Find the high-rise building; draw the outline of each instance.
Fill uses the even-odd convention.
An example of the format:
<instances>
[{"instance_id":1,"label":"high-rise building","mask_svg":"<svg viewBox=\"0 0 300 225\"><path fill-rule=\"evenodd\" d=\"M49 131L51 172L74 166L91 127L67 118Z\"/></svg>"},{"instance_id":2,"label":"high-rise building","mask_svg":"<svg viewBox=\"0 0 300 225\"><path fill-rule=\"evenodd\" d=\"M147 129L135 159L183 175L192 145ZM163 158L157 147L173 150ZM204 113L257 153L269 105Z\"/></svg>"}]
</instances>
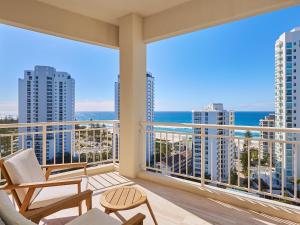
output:
<instances>
[{"instance_id":1,"label":"high-rise building","mask_svg":"<svg viewBox=\"0 0 300 225\"><path fill-rule=\"evenodd\" d=\"M149 71L146 75L146 118L147 122L153 122L154 120L154 77ZM147 136L146 137L147 160L147 161L152 160L154 152L154 145L155 147L154 141L154 137L153 132L150 132L154 129L153 128L152 126L147 126L146 130L150 131ZM120 76L118 76L118 80L115 84L115 113L118 120L120 117ZM150 159L149 160L149 155L150 155Z\"/></svg>"},{"instance_id":2,"label":"high-rise building","mask_svg":"<svg viewBox=\"0 0 300 225\"><path fill-rule=\"evenodd\" d=\"M19 79L19 123L26 123L51 122L73 121L75 117L75 81L71 77L71 75L65 72L58 72L55 68L47 66L35 66L34 70L24 70L24 79ZM63 153L71 152L73 134L70 132L57 132L56 134L50 133L47 134L47 139L46 160L52 160L54 156L54 151L55 149L57 163L61 161ZM42 135L40 134L26 136L24 141L20 139L20 142L25 143L25 148L29 148L34 147L36 155L40 163L42 163ZM65 130L69 130L73 129L73 126L48 126L47 131ZM31 128L26 128L26 132L41 132L41 127L33 127ZM25 132L24 128L20 128L20 132Z\"/></svg>"},{"instance_id":3,"label":"high-rise building","mask_svg":"<svg viewBox=\"0 0 300 225\"><path fill-rule=\"evenodd\" d=\"M229 131L228 129L214 129L210 128L205 130L205 135L208 135L204 138L205 154L205 175L210 177L215 180L224 180L228 179L228 168L232 169L233 163L233 154L234 156L233 147L233 138L215 137L217 135L228 136L232 136L234 135L233 131ZM198 124L207 124L226 125L230 125L234 124L234 113L231 111L227 111L223 109L223 104L219 103L214 103L207 106L204 110L192 112L192 119L193 123ZM201 175L201 142L202 140L200 136L201 134L201 128L194 128L193 133L195 134L193 142L194 144L193 168L196 177ZM227 157L230 156L230 159Z\"/></svg>"},{"instance_id":4,"label":"high-rise building","mask_svg":"<svg viewBox=\"0 0 300 225\"><path fill-rule=\"evenodd\" d=\"M298 27L282 34L277 40L275 44L275 127L282 128L299 128L300 126L300 81L300 27ZM281 177L284 177L284 186L288 188L292 186L292 182L294 174L294 164L293 151L297 150L295 148L292 144L277 143L275 144L276 164L276 171L279 178L279 182L281 182ZM299 140L299 137L295 134L280 133L276 132L275 139L288 141ZM296 168L300 175L300 165L298 162L298 168ZM300 158L296 160L300 161Z\"/></svg>"},{"instance_id":5,"label":"high-rise building","mask_svg":"<svg viewBox=\"0 0 300 225\"><path fill-rule=\"evenodd\" d=\"M275 163L273 159L275 159L275 144L272 142L267 141L263 141L261 144L261 150L260 154L261 156L265 156L270 154L270 151L272 151L272 160L273 164ZM265 118L260 119L260 124L259 122L260 127L274 127L275 125L275 114L270 114L267 116L265 116ZM273 140L275 137L275 133L273 132L269 132L265 131L260 133L261 137L264 140Z\"/></svg>"}]
</instances>

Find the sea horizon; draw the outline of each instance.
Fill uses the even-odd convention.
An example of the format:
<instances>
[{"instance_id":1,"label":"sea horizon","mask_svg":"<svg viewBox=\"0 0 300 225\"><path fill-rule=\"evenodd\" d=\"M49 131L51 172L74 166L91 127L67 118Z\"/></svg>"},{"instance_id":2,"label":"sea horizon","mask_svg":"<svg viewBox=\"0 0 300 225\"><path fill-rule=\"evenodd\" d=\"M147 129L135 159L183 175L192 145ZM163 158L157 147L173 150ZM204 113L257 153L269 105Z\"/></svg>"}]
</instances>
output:
<instances>
[{"instance_id":1,"label":"sea horizon","mask_svg":"<svg viewBox=\"0 0 300 225\"><path fill-rule=\"evenodd\" d=\"M192 123L192 111L154 111L154 122L185 123ZM270 114L274 113L274 111L234 111L235 118L234 125L247 126L259 126L259 120ZM116 115L114 111L75 111L75 120L79 121L96 120L115 120L117 119ZM0 118L9 117L9 116L17 119L18 116L15 114L0 114Z\"/></svg>"},{"instance_id":2,"label":"sea horizon","mask_svg":"<svg viewBox=\"0 0 300 225\"><path fill-rule=\"evenodd\" d=\"M192 123L192 111L154 111L154 122L187 123ZM247 126L259 126L259 120L270 114L274 113L274 111L234 111L235 118L234 125ZM80 121L81 120L113 120L117 119L116 115L114 111L76 111L76 120Z\"/></svg>"}]
</instances>

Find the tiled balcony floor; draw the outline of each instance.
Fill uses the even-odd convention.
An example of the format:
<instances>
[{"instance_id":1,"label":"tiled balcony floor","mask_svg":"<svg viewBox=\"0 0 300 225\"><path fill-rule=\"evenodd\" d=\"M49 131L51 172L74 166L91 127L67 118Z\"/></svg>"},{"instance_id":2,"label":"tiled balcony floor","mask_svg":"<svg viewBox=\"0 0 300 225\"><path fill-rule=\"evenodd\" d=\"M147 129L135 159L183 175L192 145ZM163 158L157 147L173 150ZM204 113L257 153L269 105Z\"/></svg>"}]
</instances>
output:
<instances>
[{"instance_id":1,"label":"tiled balcony floor","mask_svg":"<svg viewBox=\"0 0 300 225\"><path fill-rule=\"evenodd\" d=\"M153 210L160 225L190 225L213 224L227 225L236 224L266 225L277 224L287 224L292 225L297 224L292 222L242 209L214 200L210 199L194 194L153 183L148 181L139 179L133 180L129 180L121 176L116 172L109 173L89 176L89 185L92 190L94 190L93 203L93 207L97 207L103 210L99 203L100 196L105 190L122 185L134 185L144 190L148 197ZM40 224L49 225L62 225L69 221L78 215L78 208L65 210L43 219ZM146 206L141 206L135 209L120 212L120 214L126 218L128 218L140 212L146 215L146 219L144 224L148 225L153 224L153 222ZM117 218L113 213L111 215Z\"/></svg>"}]
</instances>

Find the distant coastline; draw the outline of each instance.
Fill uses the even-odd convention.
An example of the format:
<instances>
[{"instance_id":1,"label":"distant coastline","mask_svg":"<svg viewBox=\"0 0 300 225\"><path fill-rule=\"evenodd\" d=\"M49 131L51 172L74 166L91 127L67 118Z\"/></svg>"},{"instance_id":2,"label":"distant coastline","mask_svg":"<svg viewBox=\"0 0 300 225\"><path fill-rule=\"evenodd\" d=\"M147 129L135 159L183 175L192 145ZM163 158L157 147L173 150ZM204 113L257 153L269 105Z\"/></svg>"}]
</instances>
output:
<instances>
[{"instance_id":1,"label":"distant coastline","mask_svg":"<svg viewBox=\"0 0 300 225\"><path fill-rule=\"evenodd\" d=\"M157 122L181 123L192 123L192 111L155 111L154 121ZM259 120L263 118L271 113L275 113L272 111L235 111L235 125L246 126L259 126ZM76 111L75 114L75 118L77 121L92 120L114 120L117 118L114 111L110 111ZM0 115L0 119L5 117L17 119L17 115L6 115L2 114L4 115Z\"/></svg>"},{"instance_id":2,"label":"distant coastline","mask_svg":"<svg viewBox=\"0 0 300 225\"><path fill-rule=\"evenodd\" d=\"M154 121L157 122L190 123L192 122L192 111L155 111ZM235 111L235 125L248 126L259 126L259 120L263 118L271 113L275 113L272 111ZM117 118L114 112L105 111L93 112L85 112L76 112L76 120L113 120Z\"/></svg>"}]
</instances>

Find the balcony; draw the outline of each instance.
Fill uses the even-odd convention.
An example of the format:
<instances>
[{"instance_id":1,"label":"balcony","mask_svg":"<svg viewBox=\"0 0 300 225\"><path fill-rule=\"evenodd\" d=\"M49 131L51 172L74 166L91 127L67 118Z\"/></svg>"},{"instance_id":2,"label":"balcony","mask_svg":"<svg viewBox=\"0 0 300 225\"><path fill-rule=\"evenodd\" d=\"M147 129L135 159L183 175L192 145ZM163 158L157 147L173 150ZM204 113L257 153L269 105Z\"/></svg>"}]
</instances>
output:
<instances>
[{"instance_id":1,"label":"balcony","mask_svg":"<svg viewBox=\"0 0 300 225\"><path fill-rule=\"evenodd\" d=\"M140 129L146 137L146 145L143 154L143 164L135 179L124 176L119 172L119 168L122 163L120 156L120 144L119 121L75 121L58 123L4 124L0 125L0 157L4 157L24 148L34 148L41 164L59 164L81 162L88 162L89 187L93 192L93 206L102 209L99 203L99 198L103 192L114 187L125 185L132 185L137 186L144 190L148 196L159 224L214 224L221 220L226 224L240 223L245 224L295 224L300 221L300 212L298 208L300 192L297 183L297 176L285 177L284 167L276 167L273 162L275 145L290 144L296 149L300 142L295 140L288 141L277 139L268 139L257 133L256 137L246 138L237 133L242 131L265 132L295 135L300 133L300 129L283 129L263 127L246 127L227 125L215 125L160 123L151 123L147 122L140 124ZM51 224L60 224L72 219L76 216L77 209L69 209L52 215L44 219L42 223ZM146 207L140 207L133 210L121 212L122 217L128 218L138 212L146 214L146 224L153 224ZM53 178L68 177L81 173L80 169L54 174ZM154 142L154 152L149 151L150 142ZM252 152L256 146L258 157L252 157ZM207 155L217 154L217 162ZM247 164L243 164L241 158L246 156L248 159ZM292 151L293 156L297 159L297 151ZM280 184L289 182L289 187ZM196 140L201 140L200 144L195 145ZM263 148L263 144L267 144L267 148ZM296 159L295 166L299 166ZM220 140L226 141L221 144ZM200 160L205 157L205 161Z\"/></svg>"},{"instance_id":2,"label":"balcony","mask_svg":"<svg viewBox=\"0 0 300 225\"><path fill-rule=\"evenodd\" d=\"M106 188L121 185L138 185L145 189L153 205L160 224L274 224L300 222L298 174L290 168L286 168L285 162L292 157L298 159L299 140L287 141L281 137L291 134L296 137L300 133L300 129L281 129L216 125L145 123L146 119L146 52L147 44L186 33L293 6L299 4L300 0L276 0L272 1L254 0L213 0L140 1L132 0L117 1L98 0L90 1L22 0L0 0L0 22L6 24L91 44L118 49L120 54L120 121L91 121L54 123L10 124L0 125L0 159L24 148L34 148L40 164L59 164L81 162L89 162L90 186L94 191L94 206L99 207L98 198ZM247 130L254 132L273 132L278 139L264 139L260 136L244 138L238 134ZM64 212L53 217L75 216L73 211ZM268 143L269 151L258 151L263 143ZM218 134L206 133L204 129L225 131ZM68 176L72 172L68 171L54 176ZM282 150L284 145L290 146L288 154ZM276 156L280 161L274 166L272 159ZM297 168L299 161L295 160L292 167ZM152 224L148 215L146 224ZM125 212L124 217L135 211ZM143 212L148 213L142 208L137 208ZM287 175L286 171L293 172ZM272 150L275 144L276 150ZM210 157L214 153L216 157Z\"/></svg>"}]
</instances>

